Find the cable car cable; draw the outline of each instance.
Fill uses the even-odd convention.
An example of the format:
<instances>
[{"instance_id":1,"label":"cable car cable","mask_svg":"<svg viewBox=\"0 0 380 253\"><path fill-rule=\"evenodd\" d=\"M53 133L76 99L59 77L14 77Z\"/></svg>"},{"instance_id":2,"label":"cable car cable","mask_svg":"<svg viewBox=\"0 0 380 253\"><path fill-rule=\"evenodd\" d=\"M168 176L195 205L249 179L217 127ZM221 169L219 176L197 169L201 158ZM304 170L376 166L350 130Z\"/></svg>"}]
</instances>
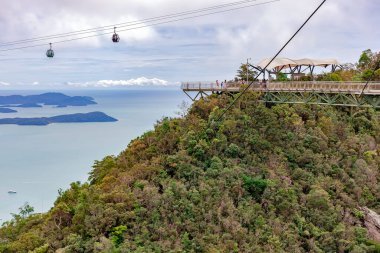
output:
<instances>
[{"instance_id":1,"label":"cable car cable","mask_svg":"<svg viewBox=\"0 0 380 253\"><path fill-rule=\"evenodd\" d=\"M132 21L111 25L92 28L81 30L70 32L57 34L38 37L27 39L8 42L0 43L0 47L9 46L17 44L21 44L29 42L38 41L55 38L72 36L89 33L97 32L101 31L108 30L116 26L121 27L137 25L142 23L158 21L159 20L172 18L185 15L188 15L199 12L203 12L215 9L225 8L231 6L235 6L256 1L258 0L246 0L242 1L209 7L190 11L182 12L171 14L150 18L140 20Z\"/></svg>"},{"instance_id":2,"label":"cable car cable","mask_svg":"<svg viewBox=\"0 0 380 253\"><path fill-rule=\"evenodd\" d=\"M200 17L217 14L232 11L238 10L243 8L252 7L268 4L281 1L282 0L274 0L270 1L254 4L241 7L238 7L221 11L217 11L215 12L197 15L188 17L182 18L166 21L156 23L142 26L125 29L119 30L119 32L129 31L132 30L144 28L164 24L171 23L184 20ZM96 37L115 33L113 31L111 32L107 32L98 34L75 38L64 40L59 41L55 41L54 44L69 42L79 40ZM44 46L47 44L45 43L41 44L39 44L5 49L1 49L0 52L3 52L17 50Z\"/></svg>"},{"instance_id":3,"label":"cable car cable","mask_svg":"<svg viewBox=\"0 0 380 253\"><path fill-rule=\"evenodd\" d=\"M288 45L304 27L309 21L317 12L324 4L327 0L323 0L323 1L314 11L301 26L292 36L282 47L262 70L256 76L253 81L252 80L249 84L229 105L216 120L216 122L219 122L224 116L232 107L247 91L258 78L265 70L277 57Z\"/></svg>"}]
</instances>

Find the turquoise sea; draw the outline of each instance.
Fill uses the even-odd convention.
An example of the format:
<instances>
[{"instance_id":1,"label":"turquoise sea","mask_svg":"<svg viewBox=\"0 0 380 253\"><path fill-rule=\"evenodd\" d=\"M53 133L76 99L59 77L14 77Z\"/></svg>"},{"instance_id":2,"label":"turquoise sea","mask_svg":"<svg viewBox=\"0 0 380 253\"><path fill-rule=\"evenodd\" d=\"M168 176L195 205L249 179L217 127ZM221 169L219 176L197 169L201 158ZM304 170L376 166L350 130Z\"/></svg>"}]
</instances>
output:
<instances>
[{"instance_id":1,"label":"turquoise sea","mask_svg":"<svg viewBox=\"0 0 380 253\"><path fill-rule=\"evenodd\" d=\"M60 92L69 95L92 96L98 104L84 107L78 107L56 108L52 107L36 108L16 108L20 112L13 114L0 114L0 118L13 117L26 117L49 116L82 112L101 111L120 120L113 123L88 123L54 124L46 126L30 126L0 125L0 224L11 218L10 213L18 213L18 208L26 202L33 206L36 212L46 212L52 206L60 188L67 189L70 183L76 181L86 181L94 161L102 159L105 155L116 155L126 148L129 142L148 130L152 129L155 122L165 116L176 116L182 101L191 102L177 86L169 88L155 88L112 90L65 90ZM0 91L0 95L26 94L39 94L52 91L7 91ZM8 190L14 190L18 194L9 194Z\"/></svg>"}]
</instances>

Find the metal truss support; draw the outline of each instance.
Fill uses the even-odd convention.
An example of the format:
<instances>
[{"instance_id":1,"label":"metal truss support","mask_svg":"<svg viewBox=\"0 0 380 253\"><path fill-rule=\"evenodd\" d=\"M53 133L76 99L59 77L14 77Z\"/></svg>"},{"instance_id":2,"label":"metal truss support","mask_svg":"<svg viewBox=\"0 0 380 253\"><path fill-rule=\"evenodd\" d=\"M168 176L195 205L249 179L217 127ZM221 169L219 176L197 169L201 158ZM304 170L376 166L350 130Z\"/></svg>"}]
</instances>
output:
<instances>
[{"instance_id":1,"label":"metal truss support","mask_svg":"<svg viewBox=\"0 0 380 253\"><path fill-rule=\"evenodd\" d=\"M358 107L372 107L380 110L380 96L372 95L365 95L361 97L358 95L353 94L335 93L323 93L311 92L307 93L303 92L266 92L262 98L264 102L269 103L276 103L299 104L309 104L328 105L335 106Z\"/></svg>"},{"instance_id":2,"label":"metal truss support","mask_svg":"<svg viewBox=\"0 0 380 253\"><path fill-rule=\"evenodd\" d=\"M195 97L190 96L190 94L184 90L183 91L192 101L196 101L199 97L202 98L207 97L211 94L207 94L207 93L203 91L199 91L197 92Z\"/></svg>"},{"instance_id":3,"label":"metal truss support","mask_svg":"<svg viewBox=\"0 0 380 253\"><path fill-rule=\"evenodd\" d=\"M183 90L184 93L193 101L194 101L196 100L192 98L187 92Z\"/></svg>"},{"instance_id":4,"label":"metal truss support","mask_svg":"<svg viewBox=\"0 0 380 253\"><path fill-rule=\"evenodd\" d=\"M363 95L348 93L334 93L318 91L306 92L302 90L294 91L287 90L279 91L271 91L267 90L262 92L260 96L262 101L266 103L279 104L283 103L288 104L308 104L327 105L334 106L357 107L367 107L371 108L380 109L380 96L375 94L374 95L368 94ZM233 96L237 91L233 92L226 89L222 91L211 91L209 92L200 90L196 91L195 97L193 97L188 93L194 93L191 91L187 91L183 90L186 95L193 101L198 99L207 97L213 94L219 94L217 95L225 94L229 96Z\"/></svg>"}]
</instances>

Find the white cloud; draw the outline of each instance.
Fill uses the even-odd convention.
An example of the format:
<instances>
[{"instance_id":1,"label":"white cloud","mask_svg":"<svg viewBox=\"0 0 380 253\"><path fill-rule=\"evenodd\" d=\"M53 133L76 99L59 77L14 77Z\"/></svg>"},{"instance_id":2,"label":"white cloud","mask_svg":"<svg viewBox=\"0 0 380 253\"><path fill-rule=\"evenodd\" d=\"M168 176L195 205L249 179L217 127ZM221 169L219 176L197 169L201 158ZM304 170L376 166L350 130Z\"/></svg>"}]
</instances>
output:
<instances>
[{"instance_id":1,"label":"white cloud","mask_svg":"<svg viewBox=\"0 0 380 253\"><path fill-rule=\"evenodd\" d=\"M38 72L40 85L61 84L68 80L74 80L82 86L102 87L139 85L140 81L124 80L127 71L129 77L151 76L172 81L232 79L240 63L251 57L251 63L257 63L263 58L272 57L322 0L282 0L274 3L228 12L141 29L122 32L120 25L117 30L121 38L120 43L115 44L110 41L110 35L60 44L54 42L63 38L51 41L56 54L53 59L47 59L45 52L50 41L42 41L46 46L2 53L0 61L0 77L12 84L33 82ZM222 4L220 0L194 0L190 1L170 0L135 0L131 1L119 0L64 0L60 1L38 0L28 1L20 0L4 1L0 10L0 29L3 33L0 42L25 39L35 37L149 18ZM370 47L374 52L379 50L380 33L376 26L380 21L380 15L372 15L380 12L378 0L362 0L359 5L354 1L336 0L327 2L310 21L283 52L281 57L298 58L335 58L342 62L356 62L361 52ZM223 0L222 3L231 3L238 0ZM261 3L269 0L258 0L253 3ZM90 82L87 80L104 80Z\"/></svg>"},{"instance_id":2,"label":"white cloud","mask_svg":"<svg viewBox=\"0 0 380 253\"><path fill-rule=\"evenodd\" d=\"M82 5L73 0L67 0L57 3L45 0L36 0L32 5L21 0L16 0L11 2L2 3L2 7L0 10L0 29L5 33L0 40L3 42L32 38L49 35L53 35L75 31L80 31L96 27L101 27L138 20L141 18L139 11L128 10L127 15L125 10L130 4L125 5L124 1L112 0L113 3L106 4L102 1L84 0ZM103 46L111 41L111 37L114 29L110 26L109 29L83 33L79 33L73 37L59 37L54 39L38 41L46 44L47 48L49 42L53 42L53 48L94 47L98 47ZM154 29L148 27L143 29L127 31L121 34L121 43L137 43L154 39L156 34ZM74 38L86 37L89 36L94 36L87 39L83 39L61 44L54 44L54 42ZM95 36L104 33L112 33L99 37ZM24 11L22 15L17 15L20 11L20 7ZM139 7L139 4L133 4L134 9ZM18 16L17 20L13 17ZM143 22L141 26L146 25ZM51 10L54 10L54 15Z\"/></svg>"},{"instance_id":3,"label":"white cloud","mask_svg":"<svg viewBox=\"0 0 380 253\"><path fill-rule=\"evenodd\" d=\"M11 84L9 83L0 81L0 86L8 86Z\"/></svg>"},{"instance_id":4,"label":"white cloud","mask_svg":"<svg viewBox=\"0 0 380 253\"><path fill-rule=\"evenodd\" d=\"M125 80L101 80L93 82L82 82L78 83L68 82L67 84L68 86L81 87L102 87L106 88L111 87L118 87L139 86L162 86L175 85L178 83L169 83L168 81L157 78L153 78L139 77L140 78Z\"/></svg>"}]
</instances>

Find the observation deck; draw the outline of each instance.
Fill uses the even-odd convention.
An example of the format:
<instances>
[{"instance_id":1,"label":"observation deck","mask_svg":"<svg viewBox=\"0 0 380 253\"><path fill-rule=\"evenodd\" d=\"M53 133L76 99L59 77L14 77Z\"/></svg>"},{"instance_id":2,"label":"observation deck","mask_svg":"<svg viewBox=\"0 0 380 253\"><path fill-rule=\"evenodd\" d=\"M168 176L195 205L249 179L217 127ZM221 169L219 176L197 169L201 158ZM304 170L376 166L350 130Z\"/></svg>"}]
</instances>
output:
<instances>
[{"instance_id":1,"label":"observation deck","mask_svg":"<svg viewBox=\"0 0 380 253\"><path fill-rule=\"evenodd\" d=\"M367 85L366 82L337 82L315 81L291 81L281 82L273 81L271 82L254 82L249 89L250 90L261 94L261 100L266 103L311 104L356 107L371 107L380 109L380 82L369 82ZM222 86L218 85L214 82L182 82L181 88L190 99L195 100L200 97L208 96L212 94L231 94L241 92L247 85L240 82L228 82ZM196 95L192 97L190 94L195 93Z\"/></svg>"}]
</instances>

